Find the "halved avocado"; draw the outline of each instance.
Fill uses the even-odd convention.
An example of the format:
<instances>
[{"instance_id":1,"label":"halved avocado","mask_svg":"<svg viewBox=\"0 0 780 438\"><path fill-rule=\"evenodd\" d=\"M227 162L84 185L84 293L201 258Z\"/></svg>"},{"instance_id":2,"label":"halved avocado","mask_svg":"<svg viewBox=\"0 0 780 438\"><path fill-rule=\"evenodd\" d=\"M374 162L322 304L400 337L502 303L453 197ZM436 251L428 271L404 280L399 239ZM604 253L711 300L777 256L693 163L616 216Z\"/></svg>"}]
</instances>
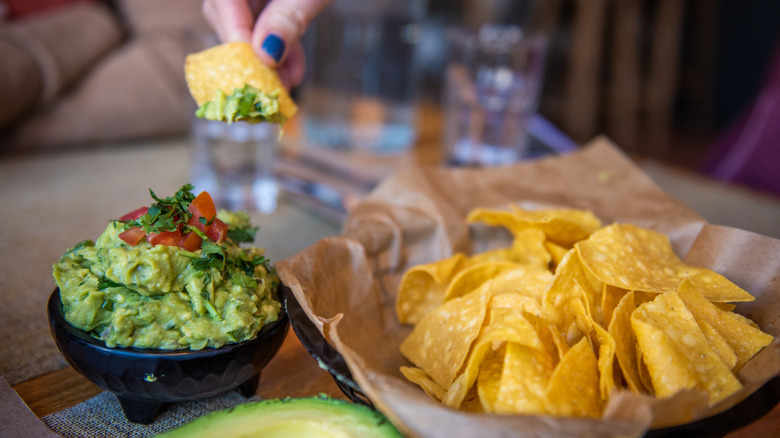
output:
<instances>
[{"instance_id":1,"label":"halved avocado","mask_svg":"<svg viewBox=\"0 0 780 438\"><path fill-rule=\"evenodd\" d=\"M289 398L247 403L228 409L208 414L178 428L159 435L164 438L195 438L216 437L220 438L253 437L273 438L280 437L377 437L381 438L402 437L399 431L380 413L372 409L346 401L324 397L313 397L309 398Z\"/></svg>"}]
</instances>

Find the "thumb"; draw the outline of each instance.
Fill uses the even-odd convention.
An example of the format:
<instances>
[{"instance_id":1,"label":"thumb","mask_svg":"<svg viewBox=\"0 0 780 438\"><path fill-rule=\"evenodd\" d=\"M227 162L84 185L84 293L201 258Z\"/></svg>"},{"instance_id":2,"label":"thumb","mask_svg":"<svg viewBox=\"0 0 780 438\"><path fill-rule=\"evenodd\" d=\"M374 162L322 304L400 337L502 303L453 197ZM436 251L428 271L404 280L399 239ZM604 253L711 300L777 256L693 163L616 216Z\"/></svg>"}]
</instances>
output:
<instances>
[{"instance_id":1,"label":"thumb","mask_svg":"<svg viewBox=\"0 0 780 438\"><path fill-rule=\"evenodd\" d=\"M277 68L285 59L289 50L302 37L311 20L326 6L333 0L271 0L260 15L254 29L251 42L259 57L267 64Z\"/></svg>"}]
</instances>

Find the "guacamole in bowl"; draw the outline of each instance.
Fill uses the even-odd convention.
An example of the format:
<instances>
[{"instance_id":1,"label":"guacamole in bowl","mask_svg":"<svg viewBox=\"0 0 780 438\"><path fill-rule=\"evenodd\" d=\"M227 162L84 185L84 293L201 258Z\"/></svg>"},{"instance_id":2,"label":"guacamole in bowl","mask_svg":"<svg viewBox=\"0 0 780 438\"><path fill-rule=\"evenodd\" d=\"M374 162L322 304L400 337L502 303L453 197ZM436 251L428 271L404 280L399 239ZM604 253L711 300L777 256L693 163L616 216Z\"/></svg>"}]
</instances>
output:
<instances>
[{"instance_id":1,"label":"guacamole in bowl","mask_svg":"<svg viewBox=\"0 0 780 438\"><path fill-rule=\"evenodd\" d=\"M244 212L216 211L208 192L193 195L191 185L184 185L174 196L160 199L150 191L155 202L111 222L96 241L86 240L69 249L53 267L53 275L60 292L63 315L68 323L101 340L109 347L126 347L170 350L215 348L252 339L264 326L279 320L281 305L278 295L279 280L262 249L239 246L243 242L252 242L256 231Z\"/></svg>"}]
</instances>

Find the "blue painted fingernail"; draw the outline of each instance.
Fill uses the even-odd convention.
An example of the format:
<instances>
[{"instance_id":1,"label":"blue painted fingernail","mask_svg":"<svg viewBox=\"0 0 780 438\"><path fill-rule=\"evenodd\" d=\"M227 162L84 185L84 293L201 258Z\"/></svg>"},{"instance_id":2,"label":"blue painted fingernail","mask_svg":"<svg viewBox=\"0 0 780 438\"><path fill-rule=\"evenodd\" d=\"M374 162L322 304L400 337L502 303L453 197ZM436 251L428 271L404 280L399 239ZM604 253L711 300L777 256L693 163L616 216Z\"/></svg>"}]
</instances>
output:
<instances>
[{"instance_id":1,"label":"blue painted fingernail","mask_svg":"<svg viewBox=\"0 0 780 438\"><path fill-rule=\"evenodd\" d=\"M284 53L285 48L285 44L283 40L278 36L274 34L267 35L262 44L262 50L272 57L276 62L280 61Z\"/></svg>"}]
</instances>

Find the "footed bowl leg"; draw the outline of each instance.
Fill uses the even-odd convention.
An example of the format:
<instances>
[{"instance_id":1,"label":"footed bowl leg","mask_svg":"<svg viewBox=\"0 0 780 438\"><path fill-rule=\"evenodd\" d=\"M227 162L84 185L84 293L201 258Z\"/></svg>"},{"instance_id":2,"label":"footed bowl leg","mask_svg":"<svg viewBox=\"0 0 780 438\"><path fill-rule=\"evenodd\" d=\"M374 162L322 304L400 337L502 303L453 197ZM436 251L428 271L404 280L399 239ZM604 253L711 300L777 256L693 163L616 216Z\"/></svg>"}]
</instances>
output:
<instances>
[{"instance_id":1,"label":"footed bowl leg","mask_svg":"<svg viewBox=\"0 0 780 438\"><path fill-rule=\"evenodd\" d=\"M161 403L150 402L135 400L117 396L119 402L128 421L140 424L150 424L162 405Z\"/></svg>"},{"instance_id":2,"label":"footed bowl leg","mask_svg":"<svg viewBox=\"0 0 780 438\"><path fill-rule=\"evenodd\" d=\"M254 396L256 394L259 383L260 377L260 372L251 377L246 381L239 385L238 389L243 396L247 398Z\"/></svg>"}]
</instances>

